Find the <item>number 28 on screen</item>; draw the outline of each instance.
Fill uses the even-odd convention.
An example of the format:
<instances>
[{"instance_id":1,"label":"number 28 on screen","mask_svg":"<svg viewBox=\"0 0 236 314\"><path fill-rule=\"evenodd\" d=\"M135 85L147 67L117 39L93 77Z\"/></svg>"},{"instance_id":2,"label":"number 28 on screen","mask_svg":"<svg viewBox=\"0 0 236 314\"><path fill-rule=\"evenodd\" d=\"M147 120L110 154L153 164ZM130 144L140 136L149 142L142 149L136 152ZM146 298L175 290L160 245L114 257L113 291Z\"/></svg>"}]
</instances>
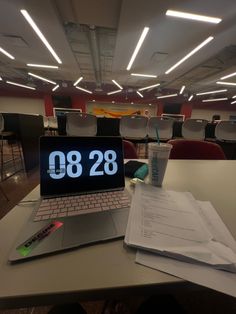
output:
<instances>
[{"instance_id":1,"label":"number 28 on screen","mask_svg":"<svg viewBox=\"0 0 236 314\"><path fill-rule=\"evenodd\" d=\"M47 171L52 179L59 179L63 178L66 174L72 178L76 178L82 175L83 171L82 157L80 151L73 150L66 154L61 151L54 151L50 153L49 158L49 170ZM104 152L104 153L98 150L94 150L89 153L89 159L94 161L89 171L89 176L101 176L105 174L112 175L116 174L118 167L116 160L117 156L116 152L113 150L108 150ZM103 169L98 171L98 167L103 163ZM60 167L56 170L56 164Z\"/></svg>"}]
</instances>

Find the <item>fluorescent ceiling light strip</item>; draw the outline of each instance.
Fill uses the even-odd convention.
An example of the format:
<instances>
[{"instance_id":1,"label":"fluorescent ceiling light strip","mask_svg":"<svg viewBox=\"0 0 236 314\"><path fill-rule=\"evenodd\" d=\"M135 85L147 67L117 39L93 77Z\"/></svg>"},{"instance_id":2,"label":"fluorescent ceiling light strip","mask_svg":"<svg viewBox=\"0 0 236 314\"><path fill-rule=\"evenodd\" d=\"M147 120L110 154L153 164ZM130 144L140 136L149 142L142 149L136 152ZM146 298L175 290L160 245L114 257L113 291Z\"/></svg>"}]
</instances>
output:
<instances>
[{"instance_id":1,"label":"fluorescent ceiling light strip","mask_svg":"<svg viewBox=\"0 0 236 314\"><path fill-rule=\"evenodd\" d=\"M145 97L138 91L135 92L142 98Z\"/></svg>"},{"instance_id":2,"label":"fluorescent ceiling light strip","mask_svg":"<svg viewBox=\"0 0 236 314\"><path fill-rule=\"evenodd\" d=\"M22 14L30 25L34 30L38 36L50 52L58 63L61 64L62 64L62 62L56 53L47 40L40 30L31 17L26 10L20 10Z\"/></svg>"},{"instance_id":3,"label":"fluorescent ceiling light strip","mask_svg":"<svg viewBox=\"0 0 236 314\"><path fill-rule=\"evenodd\" d=\"M58 69L58 66L45 65L35 64L27 64L27 66L31 67L46 68Z\"/></svg>"},{"instance_id":4,"label":"fluorescent ceiling light strip","mask_svg":"<svg viewBox=\"0 0 236 314\"><path fill-rule=\"evenodd\" d=\"M182 94L185 88L184 84L181 88L180 92L178 93L181 94Z\"/></svg>"},{"instance_id":5,"label":"fluorescent ceiling light strip","mask_svg":"<svg viewBox=\"0 0 236 314\"><path fill-rule=\"evenodd\" d=\"M51 90L54 91L59 88L59 85L57 85Z\"/></svg>"},{"instance_id":6,"label":"fluorescent ceiling light strip","mask_svg":"<svg viewBox=\"0 0 236 314\"><path fill-rule=\"evenodd\" d=\"M183 58L170 68L164 73L167 74L168 74L181 64L193 55L202 48L206 45L212 40L215 38L212 36L210 36L195 48Z\"/></svg>"},{"instance_id":7,"label":"fluorescent ceiling light strip","mask_svg":"<svg viewBox=\"0 0 236 314\"><path fill-rule=\"evenodd\" d=\"M233 73L232 73L228 75L221 78L219 79L222 80L223 80L227 78L232 77L236 75L236 72L235 72Z\"/></svg>"},{"instance_id":8,"label":"fluorescent ceiling light strip","mask_svg":"<svg viewBox=\"0 0 236 314\"><path fill-rule=\"evenodd\" d=\"M2 81L2 78L0 76L0 81Z\"/></svg>"},{"instance_id":9,"label":"fluorescent ceiling light strip","mask_svg":"<svg viewBox=\"0 0 236 314\"><path fill-rule=\"evenodd\" d=\"M157 99L166 98L178 96L178 94L170 94L168 95L158 96Z\"/></svg>"},{"instance_id":10,"label":"fluorescent ceiling light strip","mask_svg":"<svg viewBox=\"0 0 236 314\"><path fill-rule=\"evenodd\" d=\"M145 90L151 88L153 88L160 85L160 83L159 83L149 86L138 89L140 91Z\"/></svg>"},{"instance_id":11,"label":"fluorescent ceiling light strip","mask_svg":"<svg viewBox=\"0 0 236 314\"><path fill-rule=\"evenodd\" d=\"M137 44L132 56L131 57L131 58L127 67L127 70L130 70L133 63L138 53L145 38L149 30L149 27L144 27L143 31Z\"/></svg>"},{"instance_id":12,"label":"fluorescent ceiling light strip","mask_svg":"<svg viewBox=\"0 0 236 314\"><path fill-rule=\"evenodd\" d=\"M231 104L232 104L236 103L236 99L235 101L231 102Z\"/></svg>"},{"instance_id":13,"label":"fluorescent ceiling light strip","mask_svg":"<svg viewBox=\"0 0 236 314\"><path fill-rule=\"evenodd\" d=\"M153 78L157 78L157 76L155 75L145 74L131 73L132 76L147 77Z\"/></svg>"},{"instance_id":14,"label":"fluorescent ceiling light strip","mask_svg":"<svg viewBox=\"0 0 236 314\"><path fill-rule=\"evenodd\" d=\"M50 83L56 85L56 82L52 81L48 79L34 74L30 72L28 72L29 75L39 79L43 81L49 82Z\"/></svg>"},{"instance_id":15,"label":"fluorescent ceiling light strip","mask_svg":"<svg viewBox=\"0 0 236 314\"><path fill-rule=\"evenodd\" d=\"M207 16L190 13L178 11L172 10L167 10L166 13L167 16L179 17L180 18L188 19L205 22L217 24L221 22L222 20L222 19L214 17Z\"/></svg>"},{"instance_id":16,"label":"fluorescent ceiling light strip","mask_svg":"<svg viewBox=\"0 0 236 314\"><path fill-rule=\"evenodd\" d=\"M230 82L223 82L217 81L216 84L227 85L229 85L236 86L236 83Z\"/></svg>"},{"instance_id":17,"label":"fluorescent ceiling light strip","mask_svg":"<svg viewBox=\"0 0 236 314\"><path fill-rule=\"evenodd\" d=\"M106 94L109 95L110 95L121 92L123 90L117 90L115 91L113 91Z\"/></svg>"},{"instance_id":18,"label":"fluorescent ceiling light strip","mask_svg":"<svg viewBox=\"0 0 236 314\"><path fill-rule=\"evenodd\" d=\"M76 88L90 94L92 94L92 91L90 91L86 89L76 86Z\"/></svg>"},{"instance_id":19,"label":"fluorescent ceiling light strip","mask_svg":"<svg viewBox=\"0 0 236 314\"><path fill-rule=\"evenodd\" d=\"M206 92L196 93L197 96L201 95L212 94L224 92L227 92L227 89L222 89L224 90L218 90Z\"/></svg>"},{"instance_id":20,"label":"fluorescent ceiling light strip","mask_svg":"<svg viewBox=\"0 0 236 314\"><path fill-rule=\"evenodd\" d=\"M17 86L29 89L36 90L34 89L36 88L32 87L26 85L20 84L14 82L8 81L6 81L6 83Z\"/></svg>"},{"instance_id":21,"label":"fluorescent ceiling light strip","mask_svg":"<svg viewBox=\"0 0 236 314\"><path fill-rule=\"evenodd\" d=\"M0 47L0 52L2 53L11 59L15 60L14 59L16 58L13 56L5 50L4 49Z\"/></svg>"},{"instance_id":22,"label":"fluorescent ceiling light strip","mask_svg":"<svg viewBox=\"0 0 236 314\"><path fill-rule=\"evenodd\" d=\"M228 98L219 98L215 99L210 99L202 100L202 102L208 102L219 101L228 100Z\"/></svg>"},{"instance_id":23,"label":"fluorescent ceiling light strip","mask_svg":"<svg viewBox=\"0 0 236 314\"><path fill-rule=\"evenodd\" d=\"M188 99L188 101L191 101L193 97L193 95L191 95Z\"/></svg>"},{"instance_id":24,"label":"fluorescent ceiling light strip","mask_svg":"<svg viewBox=\"0 0 236 314\"><path fill-rule=\"evenodd\" d=\"M233 96L232 97L232 98L236 98L236 95L235 95Z\"/></svg>"},{"instance_id":25,"label":"fluorescent ceiling light strip","mask_svg":"<svg viewBox=\"0 0 236 314\"><path fill-rule=\"evenodd\" d=\"M73 85L74 86L75 86L84 78L82 76L79 78L78 79Z\"/></svg>"},{"instance_id":26,"label":"fluorescent ceiling light strip","mask_svg":"<svg viewBox=\"0 0 236 314\"><path fill-rule=\"evenodd\" d=\"M120 85L114 80L111 81L121 89L122 89L124 88Z\"/></svg>"}]
</instances>

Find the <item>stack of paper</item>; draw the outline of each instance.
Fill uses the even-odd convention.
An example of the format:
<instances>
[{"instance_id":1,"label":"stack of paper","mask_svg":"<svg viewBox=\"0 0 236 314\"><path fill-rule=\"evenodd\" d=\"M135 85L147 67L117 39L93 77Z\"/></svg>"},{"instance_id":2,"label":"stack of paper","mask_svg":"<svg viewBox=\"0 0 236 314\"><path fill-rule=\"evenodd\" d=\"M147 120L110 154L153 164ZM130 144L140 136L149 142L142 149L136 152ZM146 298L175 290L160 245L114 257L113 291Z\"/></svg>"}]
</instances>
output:
<instances>
[{"instance_id":1,"label":"stack of paper","mask_svg":"<svg viewBox=\"0 0 236 314\"><path fill-rule=\"evenodd\" d=\"M150 185L140 184L136 186L134 195L132 201L125 239L125 244L153 252L186 262L195 263L202 265L209 265L213 268L226 270L232 272L236 272L236 243L229 233L225 237L226 228L218 216L214 215L214 208L207 202L197 202L190 192L183 192L167 191ZM206 215L204 208L208 207L208 215Z\"/></svg>"}]
</instances>

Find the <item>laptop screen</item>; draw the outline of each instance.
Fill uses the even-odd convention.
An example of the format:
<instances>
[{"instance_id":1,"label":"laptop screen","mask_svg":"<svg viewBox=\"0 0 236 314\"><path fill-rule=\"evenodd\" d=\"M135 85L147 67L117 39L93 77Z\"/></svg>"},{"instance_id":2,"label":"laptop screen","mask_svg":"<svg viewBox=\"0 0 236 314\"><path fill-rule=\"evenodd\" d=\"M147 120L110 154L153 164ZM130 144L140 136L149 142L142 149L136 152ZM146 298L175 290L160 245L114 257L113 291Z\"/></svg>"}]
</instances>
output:
<instances>
[{"instance_id":1,"label":"laptop screen","mask_svg":"<svg viewBox=\"0 0 236 314\"><path fill-rule=\"evenodd\" d=\"M123 188L125 184L124 179L124 171L123 158L122 139L119 137L81 137L59 136L44 136L40 138L40 191L42 196L62 195L113 189L119 188Z\"/></svg>"}]
</instances>

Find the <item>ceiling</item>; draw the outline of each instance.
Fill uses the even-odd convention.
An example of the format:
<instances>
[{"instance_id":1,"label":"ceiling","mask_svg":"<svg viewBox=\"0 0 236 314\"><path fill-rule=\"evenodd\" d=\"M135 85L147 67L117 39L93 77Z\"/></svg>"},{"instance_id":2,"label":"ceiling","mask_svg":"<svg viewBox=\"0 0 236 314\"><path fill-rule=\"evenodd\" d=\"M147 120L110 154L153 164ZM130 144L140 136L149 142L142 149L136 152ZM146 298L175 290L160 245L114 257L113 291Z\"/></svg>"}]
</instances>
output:
<instances>
[{"instance_id":1,"label":"ceiling","mask_svg":"<svg viewBox=\"0 0 236 314\"><path fill-rule=\"evenodd\" d=\"M81 75L83 79L78 85L93 92L92 96L95 100L97 95L104 95L119 88L111 80L115 80L124 88L119 94L124 96L137 97L136 89L160 83L160 86L143 91L144 100L154 100L158 96L170 93L179 93L181 86L186 85L184 93L177 100L186 101L191 94L225 88L227 92L216 95L194 96L193 100L214 97L229 97L228 103L232 101L231 97L236 94L236 86L225 86L215 84L220 78L236 71L236 0L164 0L40 0L0 0L0 46L14 56L13 61L0 52L0 89L9 88L14 91L22 88L6 84L7 80L35 87L38 92L51 93L53 85L41 81L28 75L28 71L56 82L60 86L54 94L85 94L72 85ZM213 24L187 20L166 16L165 12L169 9L188 12L222 18L222 22L218 24ZM21 14L20 9L26 9L54 49L63 63L59 65ZM210 36L215 37L212 41L170 73L164 74L167 70L202 42ZM134 62L130 71L125 70L145 25L150 28L147 36ZM54 65L58 65L60 69L47 69L29 68L26 63ZM157 78L149 78L130 76L131 72L157 75ZM236 83L236 76L226 80Z\"/></svg>"}]
</instances>

